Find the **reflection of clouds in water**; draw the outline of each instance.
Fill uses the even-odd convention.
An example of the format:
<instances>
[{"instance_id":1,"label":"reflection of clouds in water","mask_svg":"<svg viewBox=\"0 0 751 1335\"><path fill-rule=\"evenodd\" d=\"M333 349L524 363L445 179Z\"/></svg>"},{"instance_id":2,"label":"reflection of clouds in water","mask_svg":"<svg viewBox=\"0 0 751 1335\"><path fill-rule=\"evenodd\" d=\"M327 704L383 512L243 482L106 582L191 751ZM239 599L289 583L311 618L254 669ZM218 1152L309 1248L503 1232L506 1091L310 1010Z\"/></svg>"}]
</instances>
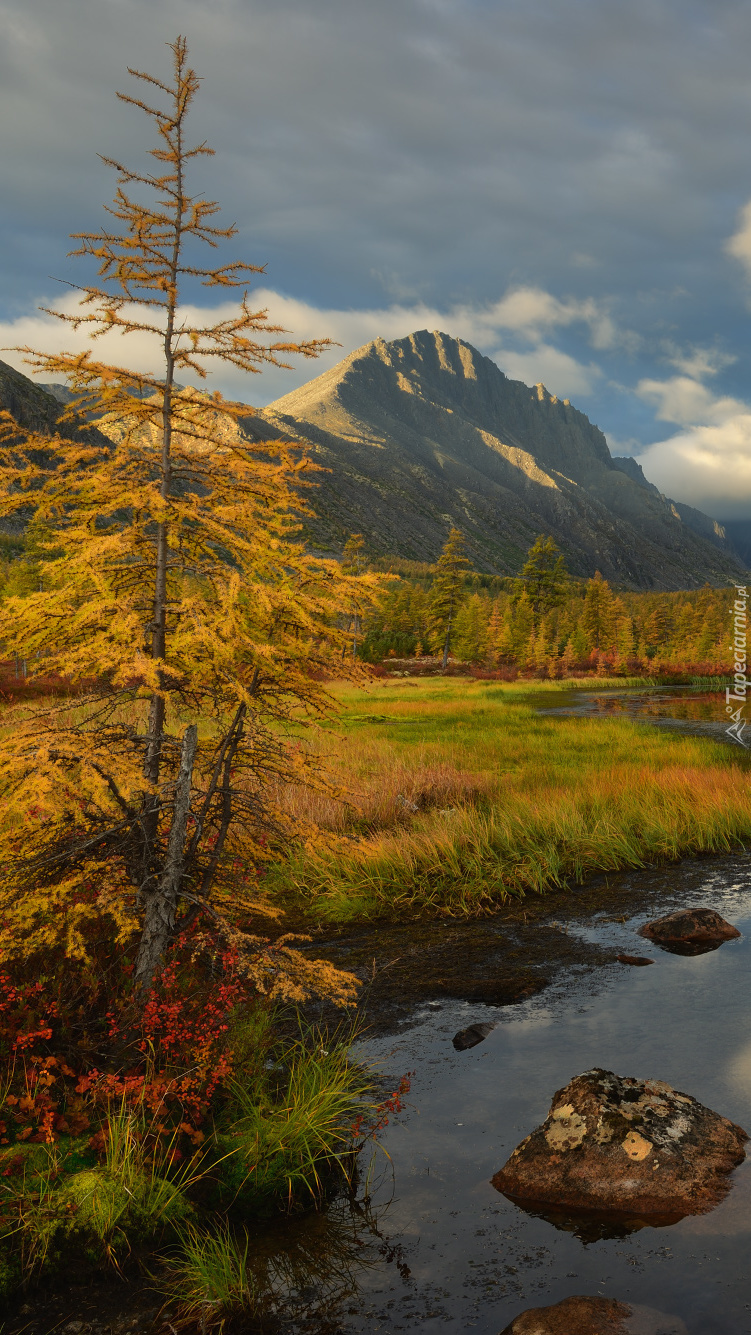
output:
<instances>
[{"instance_id":1,"label":"reflection of clouds in water","mask_svg":"<svg viewBox=\"0 0 751 1335\"><path fill-rule=\"evenodd\" d=\"M738 1051L729 1063L727 1079L730 1083L745 1094L751 1103L751 1040Z\"/></svg>"},{"instance_id":2,"label":"reflection of clouds in water","mask_svg":"<svg viewBox=\"0 0 751 1335\"><path fill-rule=\"evenodd\" d=\"M503 1037L512 1040L523 1039L532 1032L545 1030L551 1027L556 1020L560 1018L551 1007L539 1004L526 1015L510 1017L502 1014L503 1028Z\"/></svg>"},{"instance_id":3,"label":"reflection of clouds in water","mask_svg":"<svg viewBox=\"0 0 751 1335\"><path fill-rule=\"evenodd\" d=\"M733 1236L751 1232L751 1160L748 1160L731 1175L732 1186L729 1194L721 1204L710 1213L686 1218L677 1226L684 1234L708 1236Z\"/></svg>"}]
</instances>

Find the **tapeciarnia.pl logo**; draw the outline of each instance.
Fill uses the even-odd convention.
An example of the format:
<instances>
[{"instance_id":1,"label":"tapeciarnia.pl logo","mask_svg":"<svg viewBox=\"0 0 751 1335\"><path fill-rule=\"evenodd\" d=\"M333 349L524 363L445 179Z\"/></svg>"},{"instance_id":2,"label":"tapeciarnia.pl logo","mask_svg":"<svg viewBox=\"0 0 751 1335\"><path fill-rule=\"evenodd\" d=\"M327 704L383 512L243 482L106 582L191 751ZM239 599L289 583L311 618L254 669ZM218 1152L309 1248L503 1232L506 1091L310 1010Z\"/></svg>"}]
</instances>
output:
<instances>
[{"instance_id":1,"label":"tapeciarnia.pl logo","mask_svg":"<svg viewBox=\"0 0 751 1335\"><path fill-rule=\"evenodd\" d=\"M746 586L734 585L737 596L730 609L730 615L733 619L733 639L730 650L733 655L734 672L732 689L726 687L726 711L732 719L731 725L724 731L734 741L747 748L751 745L750 741L744 739L742 733L749 723L743 716L743 710L747 701L748 681L746 674L747 662L747 609L748 596Z\"/></svg>"}]
</instances>

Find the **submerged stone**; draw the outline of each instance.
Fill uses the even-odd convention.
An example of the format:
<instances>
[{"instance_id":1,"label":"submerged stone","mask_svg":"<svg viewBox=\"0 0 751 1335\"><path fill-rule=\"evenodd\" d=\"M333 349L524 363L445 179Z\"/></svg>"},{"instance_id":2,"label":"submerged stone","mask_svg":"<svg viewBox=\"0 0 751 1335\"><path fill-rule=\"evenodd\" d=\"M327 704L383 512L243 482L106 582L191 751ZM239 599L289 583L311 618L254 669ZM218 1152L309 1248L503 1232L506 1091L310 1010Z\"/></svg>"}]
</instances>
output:
<instances>
[{"instance_id":1,"label":"submerged stone","mask_svg":"<svg viewBox=\"0 0 751 1335\"><path fill-rule=\"evenodd\" d=\"M743 1129L664 1082L622 1077L597 1067L578 1076L555 1094L547 1120L521 1143L491 1181L497 1189L523 1208L538 1213L550 1212L624 1223L629 1228L674 1222L688 1214L704 1214L719 1203L729 1190L728 1175L745 1157L744 1145L748 1137Z\"/></svg>"},{"instance_id":2,"label":"submerged stone","mask_svg":"<svg viewBox=\"0 0 751 1335\"><path fill-rule=\"evenodd\" d=\"M715 910L704 907L679 910L647 923L638 929L639 934L651 940L672 953L694 955L718 948L725 941L740 937L741 933Z\"/></svg>"},{"instance_id":3,"label":"submerged stone","mask_svg":"<svg viewBox=\"0 0 751 1335\"><path fill-rule=\"evenodd\" d=\"M567 1298L552 1306L529 1309L519 1315L500 1335L687 1335L685 1323L679 1318L668 1316L650 1308L600 1297L575 1296Z\"/></svg>"},{"instance_id":4,"label":"submerged stone","mask_svg":"<svg viewBox=\"0 0 751 1335\"><path fill-rule=\"evenodd\" d=\"M651 958L626 954L618 954L616 958L618 962L631 966L640 967L650 965L655 962Z\"/></svg>"},{"instance_id":5,"label":"submerged stone","mask_svg":"<svg viewBox=\"0 0 751 1335\"><path fill-rule=\"evenodd\" d=\"M479 1044L497 1027L496 1023L475 1023L458 1032L452 1040L454 1048L460 1051L469 1049Z\"/></svg>"}]
</instances>

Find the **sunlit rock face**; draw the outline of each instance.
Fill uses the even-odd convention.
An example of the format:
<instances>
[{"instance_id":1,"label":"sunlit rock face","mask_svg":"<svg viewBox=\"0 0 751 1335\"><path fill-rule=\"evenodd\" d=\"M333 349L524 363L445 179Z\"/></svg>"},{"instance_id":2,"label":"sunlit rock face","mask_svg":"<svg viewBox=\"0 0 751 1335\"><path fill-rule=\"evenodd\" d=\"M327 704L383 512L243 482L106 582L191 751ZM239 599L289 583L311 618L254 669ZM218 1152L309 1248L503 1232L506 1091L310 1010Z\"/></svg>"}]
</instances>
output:
<instances>
[{"instance_id":1,"label":"sunlit rock face","mask_svg":"<svg viewBox=\"0 0 751 1335\"><path fill-rule=\"evenodd\" d=\"M650 1308L601 1297L573 1296L551 1306L529 1309L518 1316L500 1335L687 1335L685 1323L679 1318L670 1316Z\"/></svg>"},{"instance_id":2,"label":"sunlit rock face","mask_svg":"<svg viewBox=\"0 0 751 1335\"><path fill-rule=\"evenodd\" d=\"M540 1214L550 1209L576 1216L591 1214L603 1219L621 1220L635 1228L645 1223L671 1223L686 1215L706 1213L721 1201L729 1189L728 1175L744 1158L747 1135L740 1127L662 1081L625 1078L600 1068L580 1074L555 1094L547 1120L518 1146L502 1169L492 1179L494 1186L517 1204Z\"/></svg>"},{"instance_id":3,"label":"sunlit rock face","mask_svg":"<svg viewBox=\"0 0 751 1335\"><path fill-rule=\"evenodd\" d=\"M431 561L438 555L452 521L466 534L477 569L505 573L518 572L524 553L541 532L554 536L573 574L590 577L598 568L605 577L631 588L689 588L745 572L718 526L707 517L677 506L613 461L603 433L569 402L552 395L541 384L533 387L508 379L494 362L463 341L425 330L389 343L380 338L242 423L250 436L284 435L309 441L316 461L332 471L319 477L310 498L319 518L309 521L309 535L321 547L340 548L353 530L364 533L369 551Z\"/></svg>"}]
</instances>

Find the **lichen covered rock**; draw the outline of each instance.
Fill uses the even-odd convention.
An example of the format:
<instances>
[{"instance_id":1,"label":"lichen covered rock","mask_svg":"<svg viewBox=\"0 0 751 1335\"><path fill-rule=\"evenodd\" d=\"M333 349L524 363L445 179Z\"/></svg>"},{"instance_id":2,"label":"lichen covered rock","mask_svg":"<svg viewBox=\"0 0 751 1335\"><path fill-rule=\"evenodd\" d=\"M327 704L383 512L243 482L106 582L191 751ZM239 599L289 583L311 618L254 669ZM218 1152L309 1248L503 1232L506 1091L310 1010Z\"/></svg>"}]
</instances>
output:
<instances>
[{"instance_id":1,"label":"lichen covered rock","mask_svg":"<svg viewBox=\"0 0 751 1335\"><path fill-rule=\"evenodd\" d=\"M517 1204L542 1213L546 1208L581 1216L593 1212L599 1217L655 1223L671 1223L686 1215L706 1213L721 1201L729 1188L728 1175L744 1158L747 1135L740 1127L662 1081L624 1078L600 1068L580 1074L555 1094L547 1120L516 1148L502 1169L492 1179L493 1185Z\"/></svg>"},{"instance_id":2,"label":"lichen covered rock","mask_svg":"<svg viewBox=\"0 0 751 1335\"><path fill-rule=\"evenodd\" d=\"M686 1326L680 1318L670 1317L649 1308L600 1297L574 1296L547 1307L529 1309L518 1316L500 1335L686 1335Z\"/></svg>"}]
</instances>

